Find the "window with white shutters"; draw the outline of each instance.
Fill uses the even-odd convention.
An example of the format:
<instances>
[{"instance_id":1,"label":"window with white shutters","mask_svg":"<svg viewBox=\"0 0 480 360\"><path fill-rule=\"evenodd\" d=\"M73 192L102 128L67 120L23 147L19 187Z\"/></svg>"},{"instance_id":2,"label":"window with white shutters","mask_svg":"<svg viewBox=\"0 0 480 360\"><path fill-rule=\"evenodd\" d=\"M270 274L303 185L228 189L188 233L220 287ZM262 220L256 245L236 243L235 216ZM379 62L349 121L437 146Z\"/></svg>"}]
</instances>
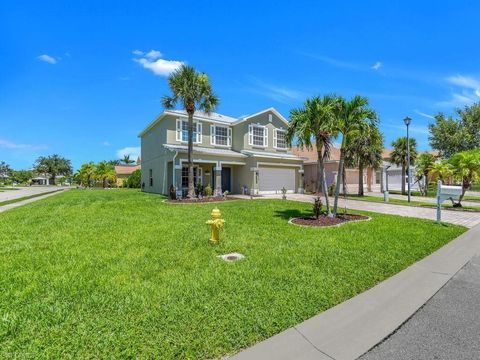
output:
<instances>
[{"instance_id":1,"label":"window with white shutters","mask_svg":"<svg viewBox=\"0 0 480 360\"><path fill-rule=\"evenodd\" d=\"M179 141L184 142L188 142L188 120L186 119L177 119L176 124L176 140ZM193 128L193 142L198 144L202 142L202 124L196 121L194 121Z\"/></svg>"},{"instance_id":2,"label":"window with white shutters","mask_svg":"<svg viewBox=\"0 0 480 360\"><path fill-rule=\"evenodd\" d=\"M249 145L255 146L264 147L268 146L268 130L265 126L253 124L252 124L250 125L249 126Z\"/></svg>"},{"instance_id":3,"label":"window with white shutters","mask_svg":"<svg viewBox=\"0 0 480 360\"><path fill-rule=\"evenodd\" d=\"M232 131L231 128L227 127L228 126L211 125L211 143L212 145L223 146L231 146Z\"/></svg>"}]
</instances>

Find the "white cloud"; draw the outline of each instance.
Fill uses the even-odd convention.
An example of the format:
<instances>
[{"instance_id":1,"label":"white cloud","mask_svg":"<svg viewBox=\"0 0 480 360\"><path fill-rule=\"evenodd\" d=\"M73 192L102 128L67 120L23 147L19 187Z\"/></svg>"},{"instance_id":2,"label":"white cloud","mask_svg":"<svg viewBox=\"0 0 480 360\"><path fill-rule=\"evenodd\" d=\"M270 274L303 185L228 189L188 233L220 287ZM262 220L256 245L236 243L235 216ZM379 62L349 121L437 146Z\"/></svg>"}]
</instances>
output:
<instances>
[{"instance_id":1,"label":"white cloud","mask_svg":"<svg viewBox=\"0 0 480 360\"><path fill-rule=\"evenodd\" d=\"M460 88L461 88L460 92L452 92L450 100L444 101L438 103L439 106L452 107L459 107L471 104L480 100L480 80L470 76L457 75L453 76L450 76L445 79L447 82Z\"/></svg>"},{"instance_id":2,"label":"white cloud","mask_svg":"<svg viewBox=\"0 0 480 360\"><path fill-rule=\"evenodd\" d=\"M107 141L104 141L100 144L103 146L110 146L111 144L111 143Z\"/></svg>"},{"instance_id":3,"label":"white cloud","mask_svg":"<svg viewBox=\"0 0 480 360\"><path fill-rule=\"evenodd\" d=\"M380 69L382 66L383 68L383 66L382 62L377 61L371 68L371 69L375 70L375 71Z\"/></svg>"},{"instance_id":4,"label":"white cloud","mask_svg":"<svg viewBox=\"0 0 480 360\"><path fill-rule=\"evenodd\" d=\"M159 51L155 50L151 50L145 54L145 57L150 59L153 60L157 59L162 57L162 53Z\"/></svg>"},{"instance_id":5,"label":"white cloud","mask_svg":"<svg viewBox=\"0 0 480 360\"><path fill-rule=\"evenodd\" d=\"M415 113L421 116L431 119L435 119L435 117L426 113L422 112L418 110L414 110L414 114Z\"/></svg>"},{"instance_id":6,"label":"white cloud","mask_svg":"<svg viewBox=\"0 0 480 360\"><path fill-rule=\"evenodd\" d=\"M53 57L45 54L42 55L38 56L38 59L42 61L46 62L50 64L56 64L58 60Z\"/></svg>"},{"instance_id":7,"label":"white cloud","mask_svg":"<svg viewBox=\"0 0 480 360\"><path fill-rule=\"evenodd\" d=\"M33 150L38 150L47 148L47 146L43 145L28 144L16 143L7 140L1 139L0 140L0 148L2 148L14 150L28 149Z\"/></svg>"},{"instance_id":8,"label":"white cloud","mask_svg":"<svg viewBox=\"0 0 480 360\"><path fill-rule=\"evenodd\" d=\"M305 94L299 91L288 88L287 87L270 84L257 79L253 79L256 87L249 90L255 93L265 96L273 100L283 103L287 103L293 100L297 100L305 97Z\"/></svg>"},{"instance_id":9,"label":"white cloud","mask_svg":"<svg viewBox=\"0 0 480 360\"><path fill-rule=\"evenodd\" d=\"M146 69L152 71L155 75L164 76L169 76L173 72L179 68L184 62L173 60L166 60L161 58L162 56L161 52L156 50L150 50L149 52L145 52L138 50L136 50L132 53L138 57L132 59Z\"/></svg>"},{"instance_id":10,"label":"white cloud","mask_svg":"<svg viewBox=\"0 0 480 360\"><path fill-rule=\"evenodd\" d=\"M126 147L116 151L117 158L121 159L122 158L126 155L129 155L131 159L132 158L135 159L139 157L140 157L141 152L141 148L139 147Z\"/></svg>"}]
</instances>

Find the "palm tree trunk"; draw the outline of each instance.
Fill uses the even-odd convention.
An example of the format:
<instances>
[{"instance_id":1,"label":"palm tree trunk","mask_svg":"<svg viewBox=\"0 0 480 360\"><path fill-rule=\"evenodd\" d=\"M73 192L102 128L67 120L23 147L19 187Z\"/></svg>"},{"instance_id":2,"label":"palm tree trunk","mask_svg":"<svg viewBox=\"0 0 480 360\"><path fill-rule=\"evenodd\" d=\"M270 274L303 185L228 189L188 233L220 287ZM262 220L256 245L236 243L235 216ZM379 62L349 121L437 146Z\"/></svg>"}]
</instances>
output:
<instances>
[{"instance_id":1,"label":"palm tree trunk","mask_svg":"<svg viewBox=\"0 0 480 360\"><path fill-rule=\"evenodd\" d=\"M344 155L345 141L345 136L344 136L341 147L340 152L340 157L338 169L336 186L335 193L333 212L333 215L336 216L337 214L338 202L340 191L340 187L343 181L343 173L344 159L345 153Z\"/></svg>"},{"instance_id":2,"label":"palm tree trunk","mask_svg":"<svg viewBox=\"0 0 480 360\"><path fill-rule=\"evenodd\" d=\"M192 160L193 150L193 116L194 112L190 110L188 113L188 148L187 152L188 152L187 158L188 162L188 192L187 197L192 198L195 196L194 185L193 158Z\"/></svg>"},{"instance_id":3,"label":"palm tree trunk","mask_svg":"<svg viewBox=\"0 0 480 360\"><path fill-rule=\"evenodd\" d=\"M402 164L402 176L401 191L402 195L406 195L405 187L406 175L406 171L405 166L406 165Z\"/></svg>"},{"instance_id":4,"label":"palm tree trunk","mask_svg":"<svg viewBox=\"0 0 480 360\"><path fill-rule=\"evenodd\" d=\"M364 192L363 175L363 165L360 163L359 162L358 171L359 176L358 181L358 195L360 196L364 196Z\"/></svg>"},{"instance_id":5,"label":"palm tree trunk","mask_svg":"<svg viewBox=\"0 0 480 360\"><path fill-rule=\"evenodd\" d=\"M323 183L324 165L322 151L323 147L317 141L317 167L316 188L316 193L322 193L326 190L323 187Z\"/></svg>"}]
</instances>

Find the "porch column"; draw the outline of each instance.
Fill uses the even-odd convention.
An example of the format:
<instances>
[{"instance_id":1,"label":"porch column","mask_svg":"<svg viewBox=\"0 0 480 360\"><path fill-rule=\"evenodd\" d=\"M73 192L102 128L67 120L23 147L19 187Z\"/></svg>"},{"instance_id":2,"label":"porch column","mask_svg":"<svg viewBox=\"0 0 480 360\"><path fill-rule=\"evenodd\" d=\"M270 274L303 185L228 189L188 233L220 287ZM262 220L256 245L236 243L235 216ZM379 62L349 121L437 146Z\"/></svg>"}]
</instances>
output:
<instances>
[{"instance_id":1,"label":"porch column","mask_svg":"<svg viewBox=\"0 0 480 360\"><path fill-rule=\"evenodd\" d=\"M304 172L303 168L299 170L298 169L299 179L299 184L298 193L303 194L304 192Z\"/></svg>"},{"instance_id":2,"label":"porch column","mask_svg":"<svg viewBox=\"0 0 480 360\"><path fill-rule=\"evenodd\" d=\"M259 172L258 168L254 167L250 168L250 169L252 172L252 186L250 190L250 194L253 195L258 195L258 170Z\"/></svg>"},{"instance_id":3,"label":"porch column","mask_svg":"<svg viewBox=\"0 0 480 360\"><path fill-rule=\"evenodd\" d=\"M216 164L218 165L214 167L215 185L214 195L217 196L221 196L222 194L222 180L221 173L222 169L221 164Z\"/></svg>"},{"instance_id":4,"label":"porch column","mask_svg":"<svg viewBox=\"0 0 480 360\"><path fill-rule=\"evenodd\" d=\"M182 167L181 163L179 164L174 164L173 169L172 175L173 175L172 183L176 190L182 190Z\"/></svg>"}]
</instances>

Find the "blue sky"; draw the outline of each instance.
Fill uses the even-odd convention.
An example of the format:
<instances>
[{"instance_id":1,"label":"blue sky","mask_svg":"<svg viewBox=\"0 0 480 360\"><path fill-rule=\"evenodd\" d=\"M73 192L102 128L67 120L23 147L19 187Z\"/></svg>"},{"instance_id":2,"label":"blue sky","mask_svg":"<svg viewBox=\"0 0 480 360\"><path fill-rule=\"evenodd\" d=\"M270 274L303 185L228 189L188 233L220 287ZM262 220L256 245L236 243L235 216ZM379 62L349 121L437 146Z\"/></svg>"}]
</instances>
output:
<instances>
[{"instance_id":1,"label":"blue sky","mask_svg":"<svg viewBox=\"0 0 480 360\"><path fill-rule=\"evenodd\" d=\"M479 38L478 19L480 3L473 1L440 2L436 1L375 1L361 2L281 1L261 2L189 1L175 2L153 1L5 1L0 2L0 158L16 168L30 168L37 156L57 153L71 159L77 169L82 162L117 158L124 148L133 155L139 148L138 134L162 109L159 99L168 92L165 75L183 61L208 74L221 101L218 112L233 116L240 116L273 106L287 117L291 108L300 106L306 97L334 92L349 97L358 94L367 96L379 115L387 146L405 131L402 120L407 115L413 118L412 133L422 150L428 148L427 125L436 112L452 113L454 108L480 100Z\"/></svg>"}]
</instances>

